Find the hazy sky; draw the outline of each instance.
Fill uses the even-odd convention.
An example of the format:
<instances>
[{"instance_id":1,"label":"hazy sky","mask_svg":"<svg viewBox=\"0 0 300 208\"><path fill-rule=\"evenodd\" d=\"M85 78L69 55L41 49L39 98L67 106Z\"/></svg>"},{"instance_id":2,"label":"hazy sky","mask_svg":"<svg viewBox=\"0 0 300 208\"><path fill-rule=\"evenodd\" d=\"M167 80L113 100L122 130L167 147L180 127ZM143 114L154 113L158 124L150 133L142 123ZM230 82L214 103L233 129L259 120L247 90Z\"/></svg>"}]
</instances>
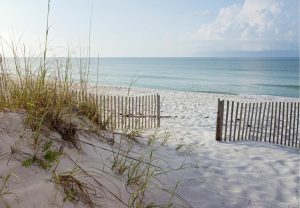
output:
<instances>
[{"instance_id":1,"label":"hazy sky","mask_svg":"<svg viewBox=\"0 0 300 208\"><path fill-rule=\"evenodd\" d=\"M192 0L51 0L49 45L52 54L59 56L66 56L66 48L70 47L73 55L79 55L79 51L88 45L89 28L91 12L92 9L91 56L97 56L98 52L102 56L131 56L135 57L144 56L156 57L161 56L287 56L297 56L299 49L299 0L212 0L208 1ZM10 41L12 37L18 38L22 35L21 42L26 44L27 49L31 49L32 53L37 53L43 43L46 24L47 0L0 0L0 39Z\"/></svg>"}]
</instances>

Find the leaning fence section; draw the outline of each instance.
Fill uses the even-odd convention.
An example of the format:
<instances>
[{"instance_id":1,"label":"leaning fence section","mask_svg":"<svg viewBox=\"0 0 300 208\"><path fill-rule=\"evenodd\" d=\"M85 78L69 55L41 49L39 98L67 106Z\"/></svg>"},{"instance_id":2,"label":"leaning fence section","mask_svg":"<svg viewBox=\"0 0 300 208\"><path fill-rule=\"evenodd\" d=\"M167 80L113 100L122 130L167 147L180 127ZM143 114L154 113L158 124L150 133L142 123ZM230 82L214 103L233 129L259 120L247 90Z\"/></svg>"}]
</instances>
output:
<instances>
[{"instance_id":1,"label":"leaning fence section","mask_svg":"<svg viewBox=\"0 0 300 208\"><path fill-rule=\"evenodd\" d=\"M88 94L76 91L74 91L74 96L76 100L80 103L88 100L93 103L97 112L98 118L98 123L106 125L110 128L117 129L147 129L160 127L160 95L156 94L153 94L141 96L122 96L114 95Z\"/></svg>"},{"instance_id":2,"label":"leaning fence section","mask_svg":"<svg viewBox=\"0 0 300 208\"><path fill-rule=\"evenodd\" d=\"M300 148L299 114L300 102L269 102L245 103L230 101L218 100L218 109L216 131L216 140L221 141L239 141L248 140L266 142L298 148Z\"/></svg>"}]
</instances>

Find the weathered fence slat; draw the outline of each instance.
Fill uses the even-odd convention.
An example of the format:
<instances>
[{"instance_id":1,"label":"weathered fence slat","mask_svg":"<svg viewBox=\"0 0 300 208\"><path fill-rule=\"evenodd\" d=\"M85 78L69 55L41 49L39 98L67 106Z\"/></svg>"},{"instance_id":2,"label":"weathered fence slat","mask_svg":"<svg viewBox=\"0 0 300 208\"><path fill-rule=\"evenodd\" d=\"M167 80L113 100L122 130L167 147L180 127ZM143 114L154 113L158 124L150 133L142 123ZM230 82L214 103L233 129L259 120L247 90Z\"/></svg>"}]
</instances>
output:
<instances>
[{"instance_id":1,"label":"weathered fence slat","mask_svg":"<svg viewBox=\"0 0 300 208\"><path fill-rule=\"evenodd\" d=\"M152 120L152 124L151 128L155 128L155 123L154 123L156 118L155 117L155 95L152 95L152 116L153 114Z\"/></svg>"},{"instance_id":2,"label":"weathered fence slat","mask_svg":"<svg viewBox=\"0 0 300 208\"><path fill-rule=\"evenodd\" d=\"M138 126L139 119L138 121L139 118L138 111L138 97L135 97L135 123L134 128L136 129L140 128Z\"/></svg>"},{"instance_id":3,"label":"weathered fence slat","mask_svg":"<svg viewBox=\"0 0 300 208\"><path fill-rule=\"evenodd\" d=\"M153 128L157 127L156 126L156 111L157 113L156 104L156 95L153 95L153 100L154 104L153 111L154 111L153 114L154 115L153 122Z\"/></svg>"},{"instance_id":4,"label":"weathered fence slat","mask_svg":"<svg viewBox=\"0 0 300 208\"><path fill-rule=\"evenodd\" d=\"M120 96L116 96L118 97L118 124L117 128L121 128L120 124L121 126L121 120L120 119L122 114L121 109L122 109L120 100Z\"/></svg>"},{"instance_id":5,"label":"weathered fence slat","mask_svg":"<svg viewBox=\"0 0 300 208\"><path fill-rule=\"evenodd\" d=\"M113 96L113 101L112 99L113 103L113 118L114 116L113 128L117 128L117 108L116 103L117 105L116 100L116 96Z\"/></svg>"},{"instance_id":6,"label":"weathered fence slat","mask_svg":"<svg viewBox=\"0 0 300 208\"><path fill-rule=\"evenodd\" d=\"M129 102L128 108L129 106L127 118L128 118L128 123L127 128L130 129L132 129L130 128L134 129L133 124L134 126L133 118L134 120L134 111L133 113L134 105L134 97L130 96L132 97L129 97L128 104Z\"/></svg>"},{"instance_id":7,"label":"weathered fence slat","mask_svg":"<svg viewBox=\"0 0 300 208\"><path fill-rule=\"evenodd\" d=\"M108 115L107 116L111 124L112 124L113 120L112 119L112 96L108 95L110 96L106 96L108 97L107 101L108 99L108 113L107 111Z\"/></svg>"},{"instance_id":8,"label":"weathered fence slat","mask_svg":"<svg viewBox=\"0 0 300 208\"><path fill-rule=\"evenodd\" d=\"M247 104L246 102L245 107L244 118L242 132L242 136L241 137L243 141L244 138L244 132L246 120L247 112Z\"/></svg>"},{"instance_id":9,"label":"weathered fence slat","mask_svg":"<svg viewBox=\"0 0 300 208\"><path fill-rule=\"evenodd\" d=\"M289 103L291 104L290 108L291 106L290 110L290 114L289 127L289 131L288 142L288 146L290 146L290 139L291 133L292 121L293 103Z\"/></svg>"},{"instance_id":10,"label":"weathered fence slat","mask_svg":"<svg viewBox=\"0 0 300 208\"><path fill-rule=\"evenodd\" d=\"M246 128L246 132L244 140L247 140L248 138L248 132L250 125L249 126L250 116L252 103L249 104L247 119Z\"/></svg>"},{"instance_id":11,"label":"weathered fence slat","mask_svg":"<svg viewBox=\"0 0 300 208\"><path fill-rule=\"evenodd\" d=\"M236 133L236 128L238 120L238 116L239 102L237 102L237 104L235 116L235 121L234 130L233 141L235 141Z\"/></svg>"},{"instance_id":12,"label":"weathered fence slat","mask_svg":"<svg viewBox=\"0 0 300 208\"><path fill-rule=\"evenodd\" d=\"M144 128L144 96L142 96L141 99L141 105L140 103L141 107L141 128Z\"/></svg>"},{"instance_id":13,"label":"weathered fence slat","mask_svg":"<svg viewBox=\"0 0 300 208\"><path fill-rule=\"evenodd\" d=\"M148 99L148 106L147 104L148 108L148 128L151 128L151 97L149 94Z\"/></svg>"},{"instance_id":14,"label":"weathered fence slat","mask_svg":"<svg viewBox=\"0 0 300 208\"><path fill-rule=\"evenodd\" d=\"M147 99L147 111L148 119L147 124L148 124L147 128L150 128L150 115L151 117L150 112L150 97L148 94Z\"/></svg>"},{"instance_id":15,"label":"weathered fence slat","mask_svg":"<svg viewBox=\"0 0 300 208\"><path fill-rule=\"evenodd\" d=\"M262 107L262 103L260 103L259 108L259 112L258 121L257 128L256 141L258 141L259 135L260 125L261 113Z\"/></svg>"},{"instance_id":16,"label":"weathered fence slat","mask_svg":"<svg viewBox=\"0 0 300 208\"><path fill-rule=\"evenodd\" d=\"M228 117L229 105L229 101L227 101L226 108L226 115L225 128L225 135L224 139L226 142L227 134L227 127Z\"/></svg>"},{"instance_id":17,"label":"weathered fence slat","mask_svg":"<svg viewBox=\"0 0 300 208\"><path fill-rule=\"evenodd\" d=\"M253 125L253 116L255 108L255 105L257 104L253 103L252 109L250 122L249 129L249 133L248 140L252 139L251 138L251 134Z\"/></svg>"},{"instance_id":18,"label":"weathered fence slat","mask_svg":"<svg viewBox=\"0 0 300 208\"><path fill-rule=\"evenodd\" d=\"M107 118L106 113L107 109L106 104L106 97L107 96L103 95L103 107L104 107L103 111L104 123L106 123Z\"/></svg>"},{"instance_id":19,"label":"weathered fence slat","mask_svg":"<svg viewBox=\"0 0 300 208\"><path fill-rule=\"evenodd\" d=\"M147 106L146 108L147 104L147 96L144 96L144 102L143 106L144 110L144 128L147 128Z\"/></svg>"},{"instance_id":20,"label":"weathered fence slat","mask_svg":"<svg viewBox=\"0 0 300 208\"><path fill-rule=\"evenodd\" d=\"M141 126L141 97L138 97L138 127L140 130Z\"/></svg>"},{"instance_id":21,"label":"weathered fence slat","mask_svg":"<svg viewBox=\"0 0 300 208\"><path fill-rule=\"evenodd\" d=\"M283 135L284 131L284 119L285 107L285 103L283 102L282 117L281 121L282 119L281 126L281 141L280 143L282 146L283 142L283 137L284 133Z\"/></svg>"},{"instance_id":22,"label":"weathered fence slat","mask_svg":"<svg viewBox=\"0 0 300 208\"><path fill-rule=\"evenodd\" d=\"M273 133L272 137L273 135L273 139L272 142L275 143L276 132L276 128L277 116L277 110L278 104L276 101L275 105L275 109L274 120Z\"/></svg>"},{"instance_id":23,"label":"weathered fence slat","mask_svg":"<svg viewBox=\"0 0 300 208\"><path fill-rule=\"evenodd\" d=\"M139 119L138 112L138 97L135 97L135 121L134 128L137 129L138 127L138 117Z\"/></svg>"},{"instance_id":24,"label":"weathered fence slat","mask_svg":"<svg viewBox=\"0 0 300 208\"><path fill-rule=\"evenodd\" d=\"M148 112L149 114L148 109L148 96L145 96L145 128L148 128L148 124L149 122L148 117L149 119L149 115Z\"/></svg>"},{"instance_id":25,"label":"weathered fence slat","mask_svg":"<svg viewBox=\"0 0 300 208\"><path fill-rule=\"evenodd\" d=\"M270 124L269 137L269 142L271 142L272 133L272 129L273 115L273 101L271 104L271 117Z\"/></svg>"},{"instance_id":26,"label":"weathered fence slat","mask_svg":"<svg viewBox=\"0 0 300 208\"><path fill-rule=\"evenodd\" d=\"M242 122L242 120L243 116L242 118L243 112L243 103L241 103L240 114L239 125L238 129L238 133L237 140L241 140L239 139L240 137L240 133Z\"/></svg>"},{"instance_id":27,"label":"weathered fence slat","mask_svg":"<svg viewBox=\"0 0 300 208\"><path fill-rule=\"evenodd\" d=\"M288 128L288 124L289 118L288 120L289 116L289 103L287 103L286 112L286 119L285 134L285 138L284 143L285 141L284 145L288 144L287 143Z\"/></svg>"},{"instance_id":28,"label":"weathered fence slat","mask_svg":"<svg viewBox=\"0 0 300 208\"><path fill-rule=\"evenodd\" d=\"M279 102L278 116L277 127L277 139L276 144L279 144L280 128L280 120L281 116L280 118L281 114L281 102Z\"/></svg>"},{"instance_id":29,"label":"weathered fence slat","mask_svg":"<svg viewBox=\"0 0 300 208\"><path fill-rule=\"evenodd\" d=\"M149 128L152 128L152 97L153 96L149 95Z\"/></svg>"},{"instance_id":30,"label":"weathered fence slat","mask_svg":"<svg viewBox=\"0 0 300 208\"><path fill-rule=\"evenodd\" d=\"M255 129L256 125L257 115L258 103L256 103L254 108L254 106L253 105L253 109L255 109L255 114L254 119L253 128L251 128L252 130L252 140L254 140L255 133ZM251 127L252 127L252 121L251 123ZM249 138L250 140L251 138L251 137ZM253 113L252 114L253 116Z\"/></svg>"},{"instance_id":31,"label":"weathered fence slat","mask_svg":"<svg viewBox=\"0 0 300 208\"><path fill-rule=\"evenodd\" d=\"M150 127L151 128L152 128L152 124L153 110L152 108L153 104L152 105L153 99L151 94L150 97L150 106L149 104L150 112L150 117L151 115L150 119L150 123L149 121Z\"/></svg>"},{"instance_id":32,"label":"weathered fence slat","mask_svg":"<svg viewBox=\"0 0 300 208\"><path fill-rule=\"evenodd\" d=\"M267 137L268 123L269 119L270 107L270 103L268 103L267 116L266 120L265 133L264 141L266 142L267 141Z\"/></svg>"},{"instance_id":33,"label":"weathered fence slat","mask_svg":"<svg viewBox=\"0 0 300 208\"><path fill-rule=\"evenodd\" d=\"M257 107L257 103L253 103L251 116L251 120L249 132L249 140L251 140L251 131L252 133L253 131L252 136L254 135L255 125L254 123L256 122L253 123L253 118L254 110L256 115Z\"/></svg>"},{"instance_id":34,"label":"weathered fence slat","mask_svg":"<svg viewBox=\"0 0 300 208\"><path fill-rule=\"evenodd\" d=\"M160 95L157 94L157 106L156 104L157 108L157 127L160 127Z\"/></svg>"},{"instance_id":35,"label":"weathered fence slat","mask_svg":"<svg viewBox=\"0 0 300 208\"><path fill-rule=\"evenodd\" d=\"M128 97L127 103L128 101L128 107L127 111L126 116L127 119L125 119L129 121L128 122L127 121L128 125L124 127L126 128L129 128L131 124L131 118L130 120L131 116L130 118L131 108L131 97Z\"/></svg>"},{"instance_id":36,"label":"weathered fence slat","mask_svg":"<svg viewBox=\"0 0 300 208\"><path fill-rule=\"evenodd\" d=\"M230 124L230 128L229 141L233 140L232 139L232 125L233 119L234 105L234 101L232 101L231 104L231 109L230 113L231 111Z\"/></svg>"},{"instance_id":37,"label":"weathered fence slat","mask_svg":"<svg viewBox=\"0 0 300 208\"><path fill-rule=\"evenodd\" d=\"M294 111L293 122L293 126L292 141L292 147L294 147L294 143L295 133L295 126L296 118L295 120L296 116L296 103L294 103Z\"/></svg>"},{"instance_id":38,"label":"weathered fence slat","mask_svg":"<svg viewBox=\"0 0 300 208\"><path fill-rule=\"evenodd\" d=\"M264 129L264 125L265 115L267 103L264 103L264 108L263 113L262 117L263 116L262 118L261 129L260 141L263 141L263 137L264 133L263 135Z\"/></svg>"},{"instance_id":39,"label":"weathered fence slat","mask_svg":"<svg viewBox=\"0 0 300 208\"><path fill-rule=\"evenodd\" d=\"M297 113L297 121L296 136L296 144L298 141L298 146L300 149L300 140L299 142L300 138L298 138L299 134L298 136L299 131L298 133L299 129L299 119L300 111L299 113L300 107L300 103L298 103L298 107L297 110L298 108Z\"/></svg>"},{"instance_id":40,"label":"weathered fence slat","mask_svg":"<svg viewBox=\"0 0 300 208\"><path fill-rule=\"evenodd\" d=\"M111 120L111 127L112 129L114 125L114 121L113 117L114 119L113 114L113 96L110 96L110 111L109 116Z\"/></svg>"},{"instance_id":41,"label":"weathered fence slat","mask_svg":"<svg viewBox=\"0 0 300 208\"><path fill-rule=\"evenodd\" d=\"M135 100L133 96L131 99L131 118L130 116L131 120L131 126L134 130L134 100Z\"/></svg>"}]
</instances>

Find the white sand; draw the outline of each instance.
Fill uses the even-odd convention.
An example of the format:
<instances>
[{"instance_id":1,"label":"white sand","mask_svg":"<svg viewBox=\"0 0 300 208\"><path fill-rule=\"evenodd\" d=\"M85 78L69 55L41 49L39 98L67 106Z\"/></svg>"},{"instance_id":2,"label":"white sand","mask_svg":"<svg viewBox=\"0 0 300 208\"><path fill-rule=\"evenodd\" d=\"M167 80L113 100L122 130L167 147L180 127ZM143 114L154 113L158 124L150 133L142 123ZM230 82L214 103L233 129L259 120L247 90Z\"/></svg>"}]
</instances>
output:
<instances>
[{"instance_id":1,"label":"white sand","mask_svg":"<svg viewBox=\"0 0 300 208\"><path fill-rule=\"evenodd\" d=\"M300 199L300 163L299 150L270 144L250 142L226 143L222 143L215 141L215 130L218 98L240 101L288 101L299 102L300 99L270 96L224 95L201 93L168 91L144 89L132 89L131 94L135 95L143 93L160 93L162 102L162 116L171 116L171 118L163 118L161 122L161 127L169 130L173 135L169 140L168 145L160 149L157 156L163 158L167 161L168 166L175 168L186 158L186 163L193 167L177 173L170 173L168 179L164 179L164 184L172 184L176 183L178 177L181 177L181 185L176 192L187 200L194 207L281 207L299 207ZM126 94L126 89L122 88L114 88L106 87L108 93ZM185 145L177 151L175 149L181 144Z\"/></svg>"},{"instance_id":2,"label":"white sand","mask_svg":"<svg viewBox=\"0 0 300 208\"><path fill-rule=\"evenodd\" d=\"M237 96L152 90L144 89L133 89L130 94L136 94L157 92L161 95L162 105L162 116L172 116L168 118L163 118L161 122L162 132L166 127L172 134L167 144L160 147L155 153L155 157L161 161L156 164L170 168L176 168L184 161L188 168L179 171L161 175L158 184L166 188L172 188L180 178L181 183L176 192L191 205L196 208L207 207L299 207L299 188L300 174L299 170L300 162L298 150L277 146L272 144L254 143L220 143L215 141L215 132L217 98L244 101L254 100L259 101L270 100L299 101L299 99L285 98L266 96ZM7 195L5 200L16 207L20 204L25 207L59 207L57 203L61 203L62 199L61 191L55 196L56 191L53 184L44 179L51 179L51 175L43 170L34 167L27 169L21 167L19 162L13 160L7 164L7 159L0 159L0 173L2 177L11 172L19 176L9 184L10 191L16 195ZM20 114L5 113L0 115L0 156L9 150L9 144L13 144L23 131ZM108 161L110 156L105 152L84 146L85 154L80 154L70 150L66 151L86 169L93 167L102 168L103 164L98 161ZM113 192L119 194L124 201L128 200L128 196L122 176L117 179L103 173L99 179ZM117 201L105 190L106 197L100 201L105 207L122 207L123 205ZM103 88L105 93L126 94L126 88ZM149 193L148 198L157 197L158 201L165 202L166 198L160 192ZM74 166L69 159L65 158L58 170ZM146 147L137 145L132 152L137 152ZM65 203L63 207L71 207L72 204Z\"/></svg>"},{"instance_id":3,"label":"white sand","mask_svg":"<svg viewBox=\"0 0 300 208\"><path fill-rule=\"evenodd\" d=\"M25 153L33 154L33 136L31 130L25 127L23 123L25 117L25 113L7 112L0 112L0 208L7 206L17 208L63 207L67 208L72 207L90 207L85 204L81 203L75 205L70 202L63 199L65 195L60 187L53 183L51 171L42 169L36 165L32 165L26 168L21 165L22 161L31 157ZM82 172L79 179L86 183L90 183L98 195L90 197L94 203L100 207L125 208L130 201L131 194L137 189L133 186L126 186L126 174L122 176L116 174L111 169L112 153L106 150L114 150L117 153L118 142L120 141L120 136L114 135L116 144L112 147L106 140L101 140L101 137L87 131L79 130L78 135L78 139L97 146L97 147L82 143L80 143L81 151L65 146L64 151L67 154L62 156L56 170L57 173L61 173L77 167L73 160L85 171L90 175L88 176ZM170 196L170 194L155 186L161 184L153 180L153 185L149 186L149 191L146 191L145 204L154 201L160 204L167 204ZM147 152L147 146L137 143L131 153L136 159L145 152ZM52 139L61 141L60 137L57 133L53 132L48 135ZM2 186L5 179L9 174L13 174L4 188L2 193L1 190ZM61 142L54 142L54 148L59 149ZM126 149L126 141L123 140L122 149ZM11 154L11 147L15 148L15 154ZM112 135L108 133L105 133L107 138ZM41 141L46 138L41 136ZM163 188L169 188L168 185ZM170 188L174 187L173 183ZM9 192L3 195L1 194Z\"/></svg>"},{"instance_id":4,"label":"white sand","mask_svg":"<svg viewBox=\"0 0 300 208\"><path fill-rule=\"evenodd\" d=\"M48 207L74 207L74 204L67 201L63 202L64 195L62 190L49 180L52 178L51 171L45 170L34 165L28 168L22 167L21 162L25 160L20 154L16 154L13 158L11 154L7 154L12 146L21 151L32 154L32 145L28 142L32 140L32 135L30 130L23 126L24 115L20 113L7 112L9 113L0 113L0 187L1 187L5 176L12 173L7 185L6 191L10 193L0 198L0 207L6 207L6 203L11 207L33 208ZM83 151L79 152L76 150L65 147L64 151L83 168L87 171L93 171L93 176L102 184L109 189L107 190L88 177L81 177L81 180L91 183L98 192L97 196L102 198L92 198L96 204L106 207L124 207L124 205L114 198L109 191L117 193L120 198L126 202L129 196L125 189L124 182L109 175L91 168L96 168L103 169L103 160L110 160L111 155L100 150L97 150L87 145L81 145ZM56 171L59 173L73 169L76 166L68 157L64 156L58 166ZM54 138L59 138L59 134L50 135ZM94 142L93 137L87 137L90 142ZM88 207L83 204L79 204L79 207ZM79 138L83 140L86 138L81 135Z\"/></svg>"}]
</instances>

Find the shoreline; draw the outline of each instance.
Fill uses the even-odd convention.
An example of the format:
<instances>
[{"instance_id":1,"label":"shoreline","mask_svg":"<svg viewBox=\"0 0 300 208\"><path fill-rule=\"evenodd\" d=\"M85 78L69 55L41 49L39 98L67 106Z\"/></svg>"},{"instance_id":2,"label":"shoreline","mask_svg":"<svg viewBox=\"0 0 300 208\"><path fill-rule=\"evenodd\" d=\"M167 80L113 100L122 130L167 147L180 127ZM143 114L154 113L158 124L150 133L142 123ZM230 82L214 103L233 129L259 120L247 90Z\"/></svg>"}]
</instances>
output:
<instances>
[{"instance_id":1,"label":"shoreline","mask_svg":"<svg viewBox=\"0 0 300 208\"><path fill-rule=\"evenodd\" d=\"M195 96L199 96L204 95L202 96L208 95L233 98L240 98L244 100L244 99L255 100L259 101L260 100L273 100L284 101L285 99L292 102L295 101L295 102L300 101L300 97L290 97L271 95L263 95L241 94L237 94L209 92L197 91L189 91L179 90L163 89L147 88L139 87L130 87L130 92L133 92L134 94L151 93L157 93L162 92L163 94L168 93L175 93L194 94ZM107 92L112 93L115 95L123 95L125 94L123 93L128 91L129 87L122 86L108 85L98 85L99 92L103 92L103 93ZM95 91L96 85L94 84L89 83L88 85L90 90ZM100 90L104 88L104 92ZM117 93L119 89L121 92Z\"/></svg>"}]
</instances>

